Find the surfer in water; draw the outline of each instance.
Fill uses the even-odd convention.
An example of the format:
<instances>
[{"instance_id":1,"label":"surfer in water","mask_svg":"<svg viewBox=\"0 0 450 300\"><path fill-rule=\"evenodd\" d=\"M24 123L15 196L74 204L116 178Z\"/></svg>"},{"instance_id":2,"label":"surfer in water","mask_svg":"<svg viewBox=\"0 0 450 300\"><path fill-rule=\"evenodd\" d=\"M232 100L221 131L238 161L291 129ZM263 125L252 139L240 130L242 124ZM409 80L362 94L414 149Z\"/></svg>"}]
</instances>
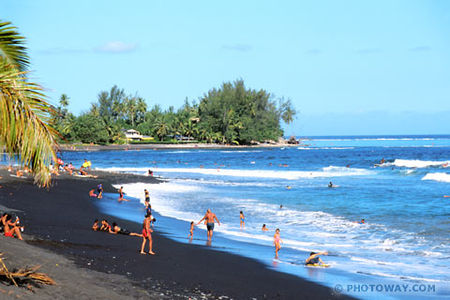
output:
<instances>
[{"instance_id":1,"label":"surfer in water","mask_svg":"<svg viewBox=\"0 0 450 300\"><path fill-rule=\"evenodd\" d=\"M328 255L328 252L321 252L317 253L315 252L311 252L309 257L306 259L305 264L305 265L314 266L326 265L319 256L320 255Z\"/></svg>"}]
</instances>

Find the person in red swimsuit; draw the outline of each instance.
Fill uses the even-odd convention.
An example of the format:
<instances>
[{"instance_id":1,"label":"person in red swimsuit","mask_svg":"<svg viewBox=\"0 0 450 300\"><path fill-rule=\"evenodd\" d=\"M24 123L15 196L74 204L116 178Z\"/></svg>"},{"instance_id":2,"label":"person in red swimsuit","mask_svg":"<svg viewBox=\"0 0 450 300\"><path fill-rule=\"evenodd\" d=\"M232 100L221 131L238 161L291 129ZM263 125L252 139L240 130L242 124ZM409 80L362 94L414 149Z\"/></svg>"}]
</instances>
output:
<instances>
[{"instance_id":1,"label":"person in red swimsuit","mask_svg":"<svg viewBox=\"0 0 450 300\"><path fill-rule=\"evenodd\" d=\"M2 218L2 222L4 227L4 236L9 237L16 237L20 240L23 240L20 229L19 223L19 219L18 216L14 222L11 219L11 215L7 214Z\"/></svg>"},{"instance_id":2,"label":"person in red swimsuit","mask_svg":"<svg viewBox=\"0 0 450 300\"><path fill-rule=\"evenodd\" d=\"M149 241L149 250L148 254L153 255L155 254L152 250L152 238L151 233L154 231L150 228L151 218L151 214L147 213L144 220L143 225L142 235L143 239L142 243L141 248L140 254L147 254L145 251L144 251L147 240Z\"/></svg>"}]
</instances>

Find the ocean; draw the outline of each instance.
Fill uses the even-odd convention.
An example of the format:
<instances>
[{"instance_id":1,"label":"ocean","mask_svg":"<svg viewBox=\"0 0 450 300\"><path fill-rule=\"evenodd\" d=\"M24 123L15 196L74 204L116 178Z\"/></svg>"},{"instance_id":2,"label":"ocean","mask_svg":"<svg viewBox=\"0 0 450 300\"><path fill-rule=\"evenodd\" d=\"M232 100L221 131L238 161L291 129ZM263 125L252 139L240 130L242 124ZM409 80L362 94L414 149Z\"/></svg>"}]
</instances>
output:
<instances>
[{"instance_id":1,"label":"ocean","mask_svg":"<svg viewBox=\"0 0 450 300\"><path fill-rule=\"evenodd\" d=\"M431 299L450 297L450 198L443 197L450 194L450 135L442 136L382 136L314 137L302 138L299 146L272 148L132 150L124 151L63 152L62 159L79 167L85 157L91 161L95 169L107 171L146 174L149 169L166 181L156 185L148 185L140 182L121 184L130 202L118 204L116 194L107 194L98 204L102 212L142 223L143 216L144 188L150 191L151 203L157 219L154 229L180 242L205 245L214 250L225 251L256 259L275 270L292 274L317 282L362 299ZM222 223L215 230L212 244L207 246L204 225L196 226L192 242L188 240L189 223L201 219L209 207ZM306 268L303 263L310 251L328 251L329 255L322 258L330 268ZM279 259L274 259L273 233L276 228L280 229L283 242ZM240 229L239 211L245 214L245 229ZM270 229L266 232L261 231L262 223ZM328 188L330 180L335 187ZM157 240L153 248L157 251ZM358 223L365 218L365 224Z\"/></svg>"}]
</instances>

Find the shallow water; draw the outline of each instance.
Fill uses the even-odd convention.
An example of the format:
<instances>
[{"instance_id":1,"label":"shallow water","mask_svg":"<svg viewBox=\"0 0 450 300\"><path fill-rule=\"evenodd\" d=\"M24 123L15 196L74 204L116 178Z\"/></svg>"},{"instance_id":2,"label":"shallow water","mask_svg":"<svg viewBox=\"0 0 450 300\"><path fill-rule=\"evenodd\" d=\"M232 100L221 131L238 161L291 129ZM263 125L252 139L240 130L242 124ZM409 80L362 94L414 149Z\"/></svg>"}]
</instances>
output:
<instances>
[{"instance_id":1,"label":"shallow water","mask_svg":"<svg viewBox=\"0 0 450 300\"><path fill-rule=\"evenodd\" d=\"M168 182L156 185L137 183L123 185L128 196L136 199L134 203L117 204L113 195L108 195L100 204L102 209L117 216L141 222L144 187L150 191L152 205L158 216L157 226L171 237L186 243L190 220L199 221L207 208L211 208L223 224L216 227L213 248L231 252L258 259L277 270L298 275L333 287L338 283L346 287L354 283L398 283L435 285L435 292L374 293L346 291L360 298L375 298L391 296L395 298L428 297L449 295L450 271L450 198L442 197L450 194L449 168L447 164L450 160L450 136L432 137L363 137L319 138L305 141L305 145L288 148L222 150L166 150L66 152L62 158L79 166L85 157L92 161L96 169L144 174L151 168L155 175L169 178ZM322 258L332 266L328 269L305 268L302 264L309 251L326 251L330 254ZM273 261L273 230L280 227L283 243L279 261ZM193 243L205 244L205 233L202 227L197 227ZM239 213L242 209L246 217L246 230L239 229ZM263 222L270 230L267 234L260 230ZM326 187L330 180L337 188ZM364 217L366 224L355 223ZM387 161L376 167L382 158Z\"/></svg>"}]
</instances>

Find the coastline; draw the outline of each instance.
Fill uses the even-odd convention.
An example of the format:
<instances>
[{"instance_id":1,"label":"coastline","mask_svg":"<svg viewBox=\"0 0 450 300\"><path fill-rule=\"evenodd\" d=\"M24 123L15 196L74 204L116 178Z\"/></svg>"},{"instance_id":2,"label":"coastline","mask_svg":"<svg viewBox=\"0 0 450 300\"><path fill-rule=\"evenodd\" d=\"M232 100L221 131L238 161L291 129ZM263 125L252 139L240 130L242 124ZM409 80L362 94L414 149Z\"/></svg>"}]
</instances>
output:
<instances>
[{"instance_id":1,"label":"coastline","mask_svg":"<svg viewBox=\"0 0 450 300\"><path fill-rule=\"evenodd\" d=\"M252 148L250 149L267 148L292 147L298 147L300 144L276 143L271 144L267 143L255 145L229 145L217 144L195 143L191 143L187 144L129 144L117 145L113 144L109 145L90 145L82 144L84 145L74 144L61 144L59 150L62 151L91 151L114 150L140 150L151 149L155 150L178 149L245 149Z\"/></svg>"},{"instance_id":2,"label":"coastline","mask_svg":"<svg viewBox=\"0 0 450 300\"><path fill-rule=\"evenodd\" d=\"M74 261L78 267L108 274L114 274L128 277L133 285L149 291L156 290L172 298L217 298L226 296L235 299L261 298L292 299L301 296L305 298L324 299L336 298L345 299L350 297L343 295L336 295L331 289L295 276L267 269L264 265L251 259L232 254L211 250L203 246L178 243L160 234L156 225L154 237L154 249L157 253L155 257L141 256L137 252L142 239L136 237L120 236L91 231L90 227L94 218L108 218L115 221L121 226L137 233L141 225L105 215L101 215L86 193L102 181L106 192L113 191L111 184L136 181L138 179L150 183L159 182L155 178L135 175L113 174L102 172L95 172L99 179L64 176L56 179L50 191L39 189L29 180L10 178L3 169L1 201L3 205L23 211L18 213L26 226L26 240L31 239L29 243L62 255Z\"/></svg>"}]
</instances>

